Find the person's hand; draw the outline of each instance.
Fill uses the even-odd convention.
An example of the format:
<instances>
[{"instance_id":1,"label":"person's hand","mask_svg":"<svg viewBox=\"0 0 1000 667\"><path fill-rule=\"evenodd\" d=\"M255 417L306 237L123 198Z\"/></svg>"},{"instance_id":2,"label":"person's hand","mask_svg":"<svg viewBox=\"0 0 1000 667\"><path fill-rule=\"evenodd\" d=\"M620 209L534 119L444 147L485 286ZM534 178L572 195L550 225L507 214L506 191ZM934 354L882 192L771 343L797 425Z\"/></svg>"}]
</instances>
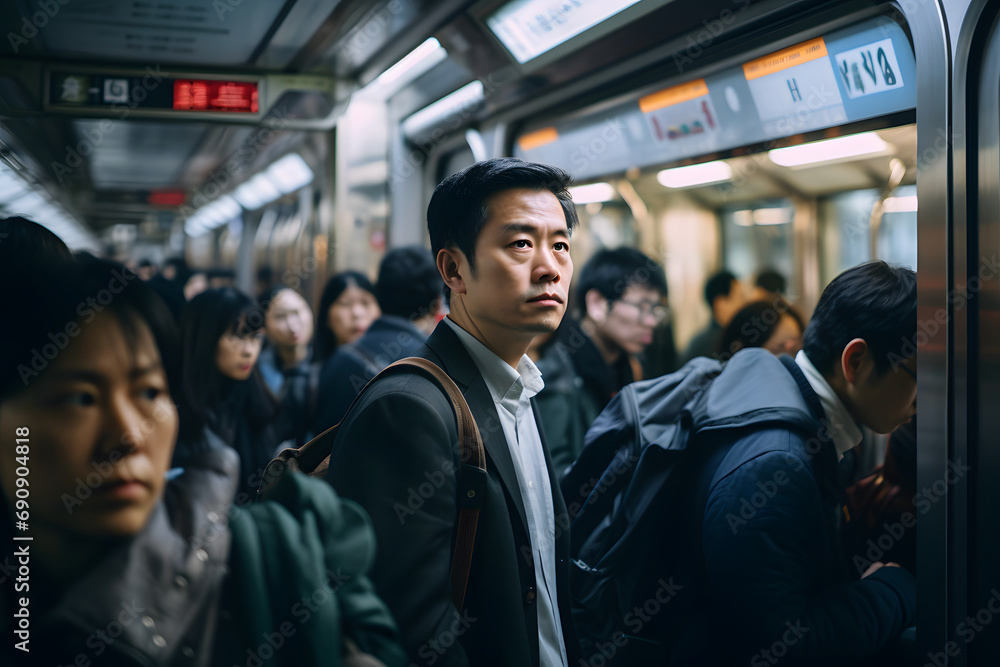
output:
<instances>
[{"instance_id":1,"label":"person's hand","mask_svg":"<svg viewBox=\"0 0 1000 667\"><path fill-rule=\"evenodd\" d=\"M900 565L894 562L884 563L880 561L876 561L870 565L862 575L861 578L862 580L883 567L900 567Z\"/></svg>"}]
</instances>

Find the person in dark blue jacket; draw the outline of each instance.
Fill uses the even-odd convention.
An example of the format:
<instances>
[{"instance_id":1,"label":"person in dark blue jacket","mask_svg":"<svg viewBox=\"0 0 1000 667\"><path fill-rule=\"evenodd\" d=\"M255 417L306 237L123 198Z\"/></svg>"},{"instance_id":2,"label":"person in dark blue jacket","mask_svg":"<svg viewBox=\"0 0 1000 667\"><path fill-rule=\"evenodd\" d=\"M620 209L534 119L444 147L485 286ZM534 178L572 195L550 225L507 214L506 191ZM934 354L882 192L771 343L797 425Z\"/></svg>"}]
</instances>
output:
<instances>
[{"instance_id":1,"label":"person in dark blue jacket","mask_svg":"<svg viewBox=\"0 0 1000 667\"><path fill-rule=\"evenodd\" d=\"M684 495L681 545L670 564L681 592L668 613L648 621L671 635L671 665L690 664L811 665L886 664L902 632L915 623L916 587L914 575L894 563L877 562L860 574L846 550L845 468L861 438L860 424L885 434L913 418L916 408L916 282L914 272L878 261L856 266L837 277L825 290L805 334L803 350L794 358L777 359L764 350L746 349L735 354L709 388L703 412L694 416L693 431L698 434Z\"/></svg>"},{"instance_id":2,"label":"person in dark blue jacket","mask_svg":"<svg viewBox=\"0 0 1000 667\"><path fill-rule=\"evenodd\" d=\"M421 346L436 324L441 305L443 282L430 252L422 246L408 246L389 251L382 260L375 290L382 314L356 342L343 345L324 363L320 373L316 433L320 433L340 421L361 389L380 371L394 361L410 356Z\"/></svg>"}]
</instances>

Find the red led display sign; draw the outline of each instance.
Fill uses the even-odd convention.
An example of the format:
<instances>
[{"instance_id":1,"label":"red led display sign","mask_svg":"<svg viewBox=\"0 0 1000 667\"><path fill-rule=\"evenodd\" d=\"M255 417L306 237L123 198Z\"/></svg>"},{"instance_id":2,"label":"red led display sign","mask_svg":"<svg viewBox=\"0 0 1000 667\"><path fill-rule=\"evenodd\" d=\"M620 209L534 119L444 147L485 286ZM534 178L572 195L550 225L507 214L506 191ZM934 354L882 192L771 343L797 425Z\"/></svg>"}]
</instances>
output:
<instances>
[{"instance_id":1,"label":"red led display sign","mask_svg":"<svg viewBox=\"0 0 1000 667\"><path fill-rule=\"evenodd\" d=\"M254 82L243 82L179 79L174 81L173 110L237 112L258 113L258 84Z\"/></svg>"}]
</instances>

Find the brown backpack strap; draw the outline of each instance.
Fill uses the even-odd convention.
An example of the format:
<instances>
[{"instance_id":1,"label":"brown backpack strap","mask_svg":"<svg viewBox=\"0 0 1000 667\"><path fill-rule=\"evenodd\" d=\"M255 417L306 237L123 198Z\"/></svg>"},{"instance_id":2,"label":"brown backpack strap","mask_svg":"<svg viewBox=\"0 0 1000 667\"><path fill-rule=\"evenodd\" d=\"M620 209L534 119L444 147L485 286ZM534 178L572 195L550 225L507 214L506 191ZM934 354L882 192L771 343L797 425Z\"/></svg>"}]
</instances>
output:
<instances>
[{"instance_id":1,"label":"brown backpack strap","mask_svg":"<svg viewBox=\"0 0 1000 667\"><path fill-rule=\"evenodd\" d=\"M398 366L406 366L419 368L434 379L450 398L455 411L459 439L461 470L457 480L459 512L451 566L452 600L457 611L462 611L472 559L479 512L485 493L487 477L485 452L475 419L462 393L452 379L439 367L431 361L417 357L411 357L392 363L384 372Z\"/></svg>"},{"instance_id":2,"label":"brown backpack strap","mask_svg":"<svg viewBox=\"0 0 1000 667\"><path fill-rule=\"evenodd\" d=\"M455 537L451 568L452 597L455 608L461 612L470 570L479 513L485 494L487 479L485 451L475 419L462 393L452 379L437 364L422 358L410 357L395 362L384 369L366 385L354 400L345 415L350 413L372 383L382 376L415 369L436 383L450 399L455 412L459 442L459 456L461 467L457 479L459 514ZM257 492L261 494L286 471L299 470L314 477L325 478L334 444L342 421L329 428L298 449L285 449L267 465Z\"/></svg>"}]
</instances>

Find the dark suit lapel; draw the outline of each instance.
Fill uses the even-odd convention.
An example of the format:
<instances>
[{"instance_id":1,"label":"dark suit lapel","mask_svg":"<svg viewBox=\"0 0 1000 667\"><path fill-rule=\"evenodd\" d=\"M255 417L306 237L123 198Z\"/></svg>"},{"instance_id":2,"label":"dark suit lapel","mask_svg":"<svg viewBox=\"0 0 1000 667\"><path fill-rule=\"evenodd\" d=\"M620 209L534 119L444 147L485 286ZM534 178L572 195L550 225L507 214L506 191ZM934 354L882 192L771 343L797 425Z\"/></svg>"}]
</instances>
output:
<instances>
[{"instance_id":1,"label":"dark suit lapel","mask_svg":"<svg viewBox=\"0 0 1000 667\"><path fill-rule=\"evenodd\" d=\"M495 468L510 501L516 509L525 532L528 526L523 500L509 446L497 413L497 409L484 379L459 338L446 323L441 321L425 344L438 358L442 367L455 382L463 393L476 421L487 456L488 473L490 464Z\"/></svg>"}]
</instances>

